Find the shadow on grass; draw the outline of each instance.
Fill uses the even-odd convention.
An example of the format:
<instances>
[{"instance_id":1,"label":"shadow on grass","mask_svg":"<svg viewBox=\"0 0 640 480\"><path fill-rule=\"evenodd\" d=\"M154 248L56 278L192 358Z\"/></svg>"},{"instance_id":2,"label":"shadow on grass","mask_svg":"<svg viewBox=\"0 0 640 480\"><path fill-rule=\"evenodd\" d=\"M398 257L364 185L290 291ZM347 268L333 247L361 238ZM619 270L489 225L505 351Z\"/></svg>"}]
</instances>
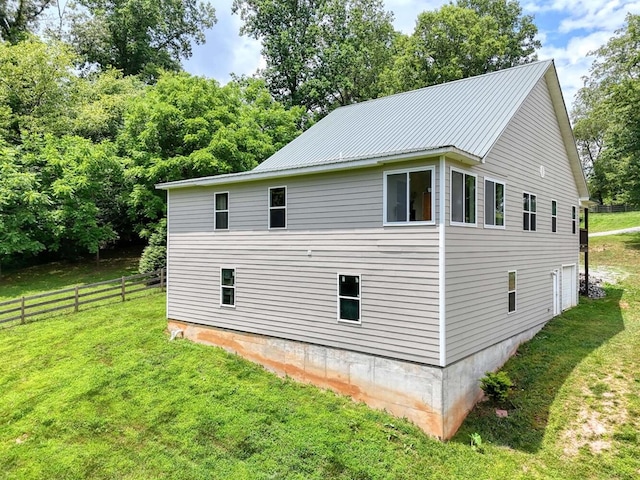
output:
<instances>
[{"instance_id":1,"label":"shadow on grass","mask_svg":"<svg viewBox=\"0 0 640 480\"><path fill-rule=\"evenodd\" d=\"M548 323L532 340L520 346L516 354L502 367L511 378L515 387L510 399L509 418L497 418L494 405L489 402L480 402L469 415L452 441L468 444L470 434L477 432L483 439L496 445L505 446L533 454L539 450L548 424L550 407L567 378L578 364L592 352L624 329L619 303L623 289L607 288L607 298L596 300L581 298L579 306L566 312Z\"/></svg>"},{"instance_id":2,"label":"shadow on grass","mask_svg":"<svg viewBox=\"0 0 640 480\"><path fill-rule=\"evenodd\" d=\"M626 247L631 249L640 250L640 233L634 233L632 234L627 234L626 233L624 242Z\"/></svg>"}]
</instances>

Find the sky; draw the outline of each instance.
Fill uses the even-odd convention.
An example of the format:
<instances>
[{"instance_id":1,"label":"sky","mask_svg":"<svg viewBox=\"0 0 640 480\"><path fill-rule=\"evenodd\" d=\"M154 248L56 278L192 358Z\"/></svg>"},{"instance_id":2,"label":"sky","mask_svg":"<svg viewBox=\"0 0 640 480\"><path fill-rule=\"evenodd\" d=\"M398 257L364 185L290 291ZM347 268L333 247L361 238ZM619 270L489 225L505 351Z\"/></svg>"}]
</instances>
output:
<instances>
[{"instance_id":1,"label":"sky","mask_svg":"<svg viewBox=\"0 0 640 480\"><path fill-rule=\"evenodd\" d=\"M575 94L583 84L582 78L587 75L594 58L587 55L603 44L623 25L627 13L640 14L640 0L631 1L615 0L520 0L524 14L533 15L542 47L537 53L540 60L554 59L567 108L571 108ZM206 32L207 42L202 45L194 45L192 57L183 62L184 69L193 74L213 78L223 84L229 81L231 73L251 75L265 64L260 52L260 42L239 34L242 22L239 16L231 13L232 0L214 0L218 20L215 26ZM417 15L426 10L433 10L448 2L447 0L418 1L408 0L385 0L385 8L394 13L394 26L398 30L409 35L414 29Z\"/></svg>"}]
</instances>

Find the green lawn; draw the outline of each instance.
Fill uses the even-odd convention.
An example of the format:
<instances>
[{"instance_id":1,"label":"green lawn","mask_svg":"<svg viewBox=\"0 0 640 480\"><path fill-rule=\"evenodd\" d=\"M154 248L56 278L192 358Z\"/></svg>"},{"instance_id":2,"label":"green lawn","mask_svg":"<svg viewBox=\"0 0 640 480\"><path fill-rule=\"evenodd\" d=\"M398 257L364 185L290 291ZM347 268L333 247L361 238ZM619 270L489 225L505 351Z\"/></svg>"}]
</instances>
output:
<instances>
[{"instance_id":1,"label":"green lawn","mask_svg":"<svg viewBox=\"0 0 640 480\"><path fill-rule=\"evenodd\" d=\"M79 478L364 479L605 479L632 479L640 477L640 245L640 234L592 239L591 264L613 266L628 273L624 283L608 288L609 298L585 302L553 321L504 366L515 383L508 419L497 418L488 403L479 404L453 440L444 444L431 439L412 425L339 396L272 375L261 368L218 349L181 340L167 341L162 294L0 331L0 478ZM469 447L469 434L479 433L483 441L483 453Z\"/></svg>"},{"instance_id":2,"label":"green lawn","mask_svg":"<svg viewBox=\"0 0 640 480\"><path fill-rule=\"evenodd\" d=\"M613 213L589 213L589 232L594 233L606 231L623 229L627 228L640 226L640 211L633 212Z\"/></svg>"}]
</instances>

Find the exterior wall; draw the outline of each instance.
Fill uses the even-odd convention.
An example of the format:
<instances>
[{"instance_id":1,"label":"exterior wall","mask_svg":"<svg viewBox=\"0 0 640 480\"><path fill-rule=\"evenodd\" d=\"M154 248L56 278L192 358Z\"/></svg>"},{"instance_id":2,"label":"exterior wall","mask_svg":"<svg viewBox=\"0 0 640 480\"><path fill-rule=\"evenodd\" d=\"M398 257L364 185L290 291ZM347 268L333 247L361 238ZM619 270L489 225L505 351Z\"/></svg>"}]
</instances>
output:
<instances>
[{"instance_id":1,"label":"exterior wall","mask_svg":"<svg viewBox=\"0 0 640 480\"><path fill-rule=\"evenodd\" d=\"M216 188L194 188L170 191L168 261L168 318L353 351L422 363L439 364L438 231L436 225L382 226L383 171L400 168L395 166L321 176L293 178L286 182L248 184ZM338 322L337 273L361 275L361 324ZM267 200L268 186L287 185L287 229L267 230ZM229 231L213 231L213 193L229 191ZM220 305L220 267L236 268L236 304L234 308ZM407 167L420 164L412 161Z\"/></svg>"},{"instance_id":2,"label":"exterior wall","mask_svg":"<svg viewBox=\"0 0 640 480\"><path fill-rule=\"evenodd\" d=\"M566 264L577 264L579 259L579 233L572 234L571 207L579 205L577 189L544 78L539 82L487 157L483 165L466 168L453 162L447 164L477 174L477 227L448 226L449 208L447 204L446 251L446 363L451 364L487 347L544 324L553 317L553 281L551 273ZM484 177L504 181L506 185L505 229L484 228ZM524 191L537 195L537 232L523 231L522 196ZM517 311L508 315L508 273L517 270ZM551 233L551 200L558 201L557 232ZM540 165L545 167L545 176L541 178ZM451 175L447 172L447 184Z\"/></svg>"}]
</instances>

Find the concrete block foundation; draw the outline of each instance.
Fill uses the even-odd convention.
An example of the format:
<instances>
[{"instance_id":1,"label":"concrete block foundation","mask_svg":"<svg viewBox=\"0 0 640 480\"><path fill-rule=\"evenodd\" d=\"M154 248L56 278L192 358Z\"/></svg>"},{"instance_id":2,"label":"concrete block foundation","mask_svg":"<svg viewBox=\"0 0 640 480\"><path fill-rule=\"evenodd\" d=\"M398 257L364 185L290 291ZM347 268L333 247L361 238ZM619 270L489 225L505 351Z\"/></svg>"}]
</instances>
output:
<instances>
[{"instance_id":1,"label":"concrete block foundation","mask_svg":"<svg viewBox=\"0 0 640 480\"><path fill-rule=\"evenodd\" d=\"M168 320L169 331L177 329L182 331L184 338L197 342L221 347L228 351L260 364L274 373L349 396L374 408L387 411L397 417L405 417L429 434L444 440L453 436L468 413L482 396L478 381L486 372L499 368L515 351L518 345L534 336L542 325L475 354L446 367L419 364L322 346L242 332L232 331L182 321Z\"/></svg>"}]
</instances>

